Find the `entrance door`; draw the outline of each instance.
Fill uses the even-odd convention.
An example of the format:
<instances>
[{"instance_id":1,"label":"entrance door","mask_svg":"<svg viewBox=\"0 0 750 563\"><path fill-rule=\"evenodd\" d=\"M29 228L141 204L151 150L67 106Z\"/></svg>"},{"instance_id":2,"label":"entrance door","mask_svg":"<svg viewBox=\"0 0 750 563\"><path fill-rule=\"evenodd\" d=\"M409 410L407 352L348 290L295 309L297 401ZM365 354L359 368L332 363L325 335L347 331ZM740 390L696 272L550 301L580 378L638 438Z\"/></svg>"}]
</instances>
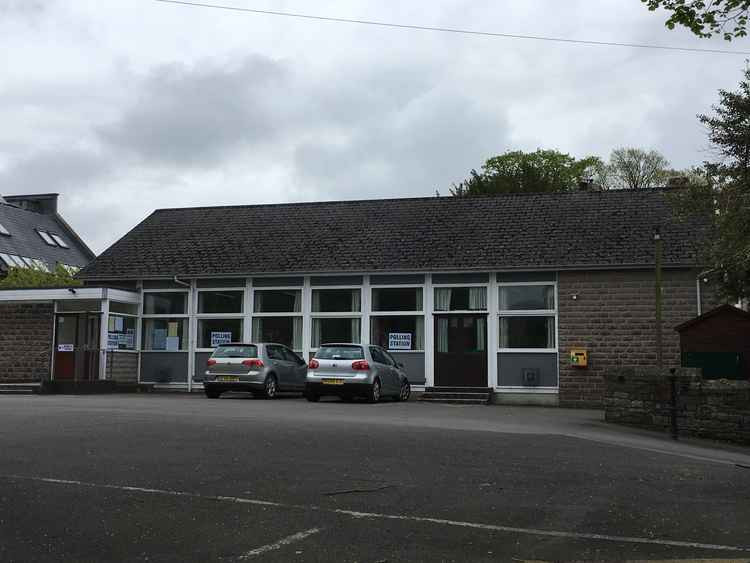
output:
<instances>
[{"instance_id":1,"label":"entrance door","mask_svg":"<svg viewBox=\"0 0 750 563\"><path fill-rule=\"evenodd\" d=\"M457 314L459 315L435 315L435 386L445 386L488 387L487 348L487 315Z\"/></svg>"},{"instance_id":2,"label":"entrance door","mask_svg":"<svg viewBox=\"0 0 750 563\"><path fill-rule=\"evenodd\" d=\"M54 356L54 369L53 378L56 380L71 380L75 379L76 362L76 356L78 348L78 314L58 314L56 317L56 322Z\"/></svg>"}]
</instances>

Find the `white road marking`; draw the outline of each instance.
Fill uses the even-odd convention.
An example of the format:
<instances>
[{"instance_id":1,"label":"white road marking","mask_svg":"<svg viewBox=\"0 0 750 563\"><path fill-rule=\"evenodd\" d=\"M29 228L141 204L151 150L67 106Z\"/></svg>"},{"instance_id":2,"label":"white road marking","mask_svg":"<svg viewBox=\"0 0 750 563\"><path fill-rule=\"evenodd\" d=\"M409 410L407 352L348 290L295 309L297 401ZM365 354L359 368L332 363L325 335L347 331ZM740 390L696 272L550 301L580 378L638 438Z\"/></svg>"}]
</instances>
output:
<instances>
[{"instance_id":1,"label":"white road marking","mask_svg":"<svg viewBox=\"0 0 750 563\"><path fill-rule=\"evenodd\" d=\"M313 528L288 536L274 543L265 545L251 550L239 557L240 560L242 560L271 551L280 549L282 547L295 543L315 534L319 533L322 530L318 528Z\"/></svg>"},{"instance_id":2,"label":"white road marking","mask_svg":"<svg viewBox=\"0 0 750 563\"><path fill-rule=\"evenodd\" d=\"M327 508L314 505L300 505L241 497L205 495L189 492L109 484L101 484L72 480L16 475L0 475L4 479L24 480L54 484L118 490L130 492L184 497L205 500L309 511L326 512L359 519L372 519L393 520L449 526L528 535L577 539L587 539L620 543L631 543L723 551L750 552L750 546L735 546L687 541L611 535L581 532L569 532L488 524L429 517L379 513ZM295 537L295 535L280 541Z\"/></svg>"}]
</instances>

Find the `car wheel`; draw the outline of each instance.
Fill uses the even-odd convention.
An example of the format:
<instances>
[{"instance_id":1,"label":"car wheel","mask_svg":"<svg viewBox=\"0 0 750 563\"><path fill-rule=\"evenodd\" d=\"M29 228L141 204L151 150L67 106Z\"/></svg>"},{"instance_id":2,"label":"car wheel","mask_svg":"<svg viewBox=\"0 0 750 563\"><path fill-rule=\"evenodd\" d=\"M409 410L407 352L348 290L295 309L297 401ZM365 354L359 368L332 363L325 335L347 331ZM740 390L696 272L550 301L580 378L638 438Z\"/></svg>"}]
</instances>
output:
<instances>
[{"instance_id":1,"label":"car wheel","mask_svg":"<svg viewBox=\"0 0 750 563\"><path fill-rule=\"evenodd\" d=\"M206 389L205 390L205 394L207 398L212 399L218 399L221 394L221 392L216 390Z\"/></svg>"},{"instance_id":2,"label":"car wheel","mask_svg":"<svg viewBox=\"0 0 750 563\"><path fill-rule=\"evenodd\" d=\"M264 384L263 396L267 399L272 399L276 397L278 389L278 386L276 378L273 374L266 377Z\"/></svg>"},{"instance_id":3,"label":"car wheel","mask_svg":"<svg viewBox=\"0 0 750 563\"><path fill-rule=\"evenodd\" d=\"M381 395L381 385L379 380L376 378L371 387L367 398L369 403L376 403L380 401Z\"/></svg>"},{"instance_id":4,"label":"car wheel","mask_svg":"<svg viewBox=\"0 0 750 563\"><path fill-rule=\"evenodd\" d=\"M401 387L401 389L397 399L399 401L408 401L410 396L410 385L408 382L404 382Z\"/></svg>"}]
</instances>

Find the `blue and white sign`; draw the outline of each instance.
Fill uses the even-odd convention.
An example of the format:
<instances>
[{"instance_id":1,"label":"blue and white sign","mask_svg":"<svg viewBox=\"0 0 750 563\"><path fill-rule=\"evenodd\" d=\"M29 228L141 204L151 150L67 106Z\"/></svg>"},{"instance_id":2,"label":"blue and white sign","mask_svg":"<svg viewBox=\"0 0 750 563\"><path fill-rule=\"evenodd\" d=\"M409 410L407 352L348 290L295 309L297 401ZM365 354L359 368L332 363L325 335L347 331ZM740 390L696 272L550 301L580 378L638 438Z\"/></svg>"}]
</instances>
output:
<instances>
[{"instance_id":1,"label":"blue and white sign","mask_svg":"<svg viewBox=\"0 0 750 563\"><path fill-rule=\"evenodd\" d=\"M211 332L211 347L214 348L220 345L232 343L232 332L228 331L226 332L222 331L220 332Z\"/></svg>"},{"instance_id":2,"label":"blue and white sign","mask_svg":"<svg viewBox=\"0 0 750 563\"><path fill-rule=\"evenodd\" d=\"M411 350L412 346L412 333L389 333L389 337L388 350Z\"/></svg>"}]
</instances>

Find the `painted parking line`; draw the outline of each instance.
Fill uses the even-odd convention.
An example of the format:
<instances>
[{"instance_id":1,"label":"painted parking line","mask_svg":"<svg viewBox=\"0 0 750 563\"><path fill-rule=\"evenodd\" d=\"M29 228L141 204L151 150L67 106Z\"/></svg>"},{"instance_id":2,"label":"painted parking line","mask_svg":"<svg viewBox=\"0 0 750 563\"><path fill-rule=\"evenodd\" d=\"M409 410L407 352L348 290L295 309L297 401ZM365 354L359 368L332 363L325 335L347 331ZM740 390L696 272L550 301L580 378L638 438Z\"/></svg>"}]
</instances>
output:
<instances>
[{"instance_id":1,"label":"painted parking line","mask_svg":"<svg viewBox=\"0 0 750 563\"><path fill-rule=\"evenodd\" d=\"M628 543L711 550L750 553L750 546L737 546L678 540L623 536L593 533L536 529L453 520L424 516L402 515L327 508L314 505L302 505L242 497L206 495L185 491L148 488L123 485L94 483L75 480L19 475L0 475L0 478L10 480L23 480L51 484L115 490L127 492L180 497L213 501L316 512L326 512L358 519L394 520L417 523L423 523L498 532L546 537L604 541L615 543Z\"/></svg>"},{"instance_id":2,"label":"painted parking line","mask_svg":"<svg viewBox=\"0 0 750 563\"><path fill-rule=\"evenodd\" d=\"M310 529L290 535L276 542L256 548L247 552L238 558L240 560L244 560L267 552L281 549L281 548L300 541L320 532L321 528L310 528Z\"/></svg>"}]
</instances>

